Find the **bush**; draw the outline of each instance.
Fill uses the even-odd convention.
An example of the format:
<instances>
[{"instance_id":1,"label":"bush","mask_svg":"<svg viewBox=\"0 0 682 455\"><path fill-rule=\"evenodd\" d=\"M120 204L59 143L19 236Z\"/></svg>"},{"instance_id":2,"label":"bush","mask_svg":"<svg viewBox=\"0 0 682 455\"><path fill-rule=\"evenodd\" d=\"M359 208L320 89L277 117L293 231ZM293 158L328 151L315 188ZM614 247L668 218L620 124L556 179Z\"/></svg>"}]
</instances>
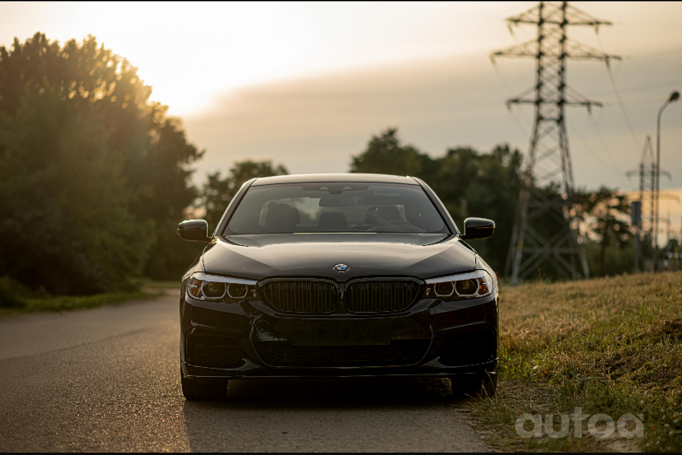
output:
<instances>
[{"instance_id":1,"label":"bush","mask_svg":"<svg viewBox=\"0 0 682 455\"><path fill-rule=\"evenodd\" d=\"M0 308L22 308L26 306L26 296L24 288L13 280L8 277L0 277Z\"/></svg>"}]
</instances>

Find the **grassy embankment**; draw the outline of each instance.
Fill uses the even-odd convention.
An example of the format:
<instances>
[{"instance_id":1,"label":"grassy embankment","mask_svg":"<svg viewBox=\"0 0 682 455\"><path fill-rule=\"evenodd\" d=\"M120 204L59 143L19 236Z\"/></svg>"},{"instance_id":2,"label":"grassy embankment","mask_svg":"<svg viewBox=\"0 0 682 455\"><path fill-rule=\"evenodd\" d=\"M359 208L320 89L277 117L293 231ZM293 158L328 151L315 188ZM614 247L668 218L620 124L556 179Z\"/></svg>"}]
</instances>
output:
<instances>
[{"instance_id":1,"label":"grassy embankment","mask_svg":"<svg viewBox=\"0 0 682 455\"><path fill-rule=\"evenodd\" d=\"M682 272L628 275L583 281L551 284L538 283L515 287L502 287L500 309L501 351L501 381L496 398L474 402L474 417L488 442L498 449L508 451L608 451L631 450L654 452L682 452ZM515 429L516 418L525 413L554 416L554 429L560 429L560 414L570 414L579 406L584 414L607 414L616 421L626 413L644 415L644 438L621 438L617 430L610 438L598 440L587 431L587 422L583 422L583 437L575 438L573 418L567 438L549 438L543 430L542 437L520 438ZM529 421L524 428L530 429L532 425Z\"/></svg>"},{"instance_id":2,"label":"grassy embankment","mask_svg":"<svg viewBox=\"0 0 682 455\"><path fill-rule=\"evenodd\" d=\"M119 304L125 301L156 298L164 293L164 289L179 289L179 282L163 282L141 281L137 284L142 291L107 293L83 296L51 296L44 293L32 293L21 287L14 282L4 278L0 278L0 317L17 315L29 313L51 311L55 312L68 311L99 307L106 304Z\"/></svg>"}]
</instances>

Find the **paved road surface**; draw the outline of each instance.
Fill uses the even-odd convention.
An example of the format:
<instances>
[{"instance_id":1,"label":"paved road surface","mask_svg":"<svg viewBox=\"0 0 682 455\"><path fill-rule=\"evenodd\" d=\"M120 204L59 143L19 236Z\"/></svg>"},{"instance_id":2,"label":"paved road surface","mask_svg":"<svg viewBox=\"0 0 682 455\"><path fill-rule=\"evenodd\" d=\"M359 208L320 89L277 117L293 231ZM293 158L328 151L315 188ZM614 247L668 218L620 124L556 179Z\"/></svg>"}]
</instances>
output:
<instances>
[{"instance_id":1,"label":"paved road surface","mask_svg":"<svg viewBox=\"0 0 682 455\"><path fill-rule=\"evenodd\" d=\"M447 382L439 379L385 378L290 380L263 379L230 381L227 400L220 402L186 402L182 395L179 382L177 296L170 295L153 301L129 302L121 305L61 314L42 314L0 319L0 451L413 451L487 451L473 429L458 419L455 407L463 405L449 395Z\"/></svg>"}]
</instances>

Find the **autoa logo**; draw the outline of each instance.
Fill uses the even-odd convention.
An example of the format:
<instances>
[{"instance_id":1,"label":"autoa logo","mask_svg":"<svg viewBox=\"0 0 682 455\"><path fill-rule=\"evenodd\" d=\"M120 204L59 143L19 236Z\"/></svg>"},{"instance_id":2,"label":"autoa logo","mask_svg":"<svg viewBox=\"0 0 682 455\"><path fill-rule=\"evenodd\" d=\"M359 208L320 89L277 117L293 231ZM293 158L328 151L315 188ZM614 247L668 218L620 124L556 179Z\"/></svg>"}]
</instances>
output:
<instances>
[{"instance_id":1,"label":"autoa logo","mask_svg":"<svg viewBox=\"0 0 682 455\"><path fill-rule=\"evenodd\" d=\"M582 407L575 407L573 414L560 414L561 419L560 428L556 430L554 424L554 415L550 414L543 416L539 414L523 414L517 418L515 425L517 433L523 438L542 437L543 431L549 438L563 438L568 436L571 419L574 423L574 437L579 438L583 436L583 421L587 420L587 429L592 436L598 439L608 438L617 430L621 437L628 438L642 438L644 434L643 415L623 414L616 423L608 414L582 414ZM525 428L531 426L533 428Z\"/></svg>"}]
</instances>

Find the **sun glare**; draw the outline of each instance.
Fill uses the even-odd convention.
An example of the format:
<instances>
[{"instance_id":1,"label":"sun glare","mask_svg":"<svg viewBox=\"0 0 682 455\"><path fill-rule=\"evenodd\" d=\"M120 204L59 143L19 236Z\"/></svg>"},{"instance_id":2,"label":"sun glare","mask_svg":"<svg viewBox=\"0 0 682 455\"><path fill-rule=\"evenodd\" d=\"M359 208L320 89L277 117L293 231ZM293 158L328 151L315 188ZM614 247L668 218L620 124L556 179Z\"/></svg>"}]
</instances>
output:
<instances>
[{"instance_id":1,"label":"sun glare","mask_svg":"<svg viewBox=\"0 0 682 455\"><path fill-rule=\"evenodd\" d=\"M136 14L131 17L129 8L113 4L85 4L79 14L90 16L81 22L90 24L84 32L93 34L103 43L138 66L140 76L154 88L152 98L170 106L172 113L190 113L205 107L215 93L237 86L274 78L293 71L306 38L297 24L297 19L281 4L181 4L136 4ZM125 27L127 33L121 33L121 27Z\"/></svg>"},{"instance_id":2,"label":"sun glare","mask_svg":"<svg viewBox=\"0 0 682 455\"><path fill-rule=\"evenodd\" d=\"M465 52L483 44L468 39L475 24L463 24L454 29L447 18L463 14L487 14L492 6L455 3L425 5L418 3L376 4L277 3L44 3L29 5L9 5L18 20L2 33L4 44L9 44L14 36L25 39L37 30L62 42L72 38L80 40L89 34L139 68L140 76L153 87L152 98L170 106L172 115L189 115L205 109L215 97L237 87L286 78L423 56L430 56ZM31 33L26 35L27 23L29 16Z\"/></svg>"}]
</instances>

